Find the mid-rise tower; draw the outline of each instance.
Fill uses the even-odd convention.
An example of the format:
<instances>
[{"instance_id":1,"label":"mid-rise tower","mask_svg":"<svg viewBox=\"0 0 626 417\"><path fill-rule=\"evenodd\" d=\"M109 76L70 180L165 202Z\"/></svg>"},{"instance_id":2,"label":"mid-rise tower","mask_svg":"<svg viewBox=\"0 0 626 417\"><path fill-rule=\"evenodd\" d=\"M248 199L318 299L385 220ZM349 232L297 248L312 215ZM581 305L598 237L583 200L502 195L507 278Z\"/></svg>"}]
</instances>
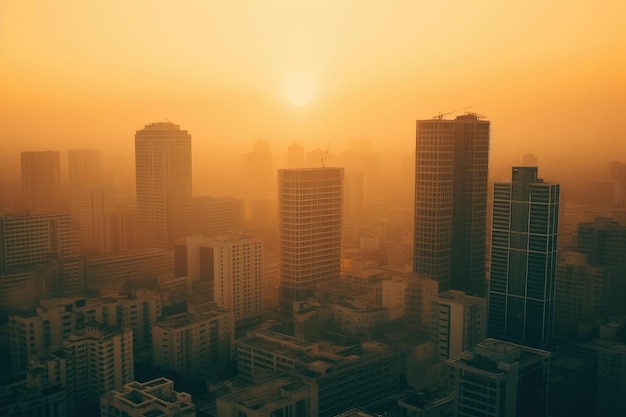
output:
<instances>
[{"instance_id":1,"label":"mid-rise tower","mask_svg":"<svg viewBox=\"0 0 626 417\"><path fill-rule=\"evenodd\" d=\"M39 152L21 152L21 170L24 204L24 208L28 211L34 214L51 213L58 212L60 208L60 198L61 194L60 185L60 157L59 152L53 151L43 151Z\"/></svg>"}]
</instances>

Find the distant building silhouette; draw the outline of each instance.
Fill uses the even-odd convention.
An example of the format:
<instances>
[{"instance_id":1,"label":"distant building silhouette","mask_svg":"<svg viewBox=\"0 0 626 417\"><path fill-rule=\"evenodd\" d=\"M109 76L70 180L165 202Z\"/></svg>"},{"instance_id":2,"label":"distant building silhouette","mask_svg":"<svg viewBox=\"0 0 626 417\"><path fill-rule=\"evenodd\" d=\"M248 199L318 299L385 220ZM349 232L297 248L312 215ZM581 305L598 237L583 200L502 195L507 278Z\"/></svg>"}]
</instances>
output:
<instances>
[{"instance_id":1,"label":"distant building silhouette","mask_svg":"<svg viewBox=\"0 0 626 417\"><path fill-rule=\"evenodd\" d=\"M593 222L583 223L578 224L577 243L578 251L586 255L587 263L591 266L604 268L608 279L608 289L609 295L608 306L609 314L620 315L626 314L626 271L626 226L611 218L603 217L596 217Z\"/></svg>"},{"instance_id":2,"label":"distant building silhouette","mask_svg":"<svg viewBox=\"0 0 626 417\"><path fill-rule=\"evenodd\" d=\"M68 170L70 186L72 191L79 188L99 184L101 181L101 156L99 151L91 149L73 149L68 151Z\"/></svg>"},{"instance_id":3,"label":"distant building silhouette","mask_svg":"<svg viewBox=\"0 0 626 417\"><path fill-rule=\"evenodd\" d=\"M56 151L42 151L38 152L21 152L21 172L24 203L24 209L34 214L53 213L60 211L61 201L60 170L60 154Z\"/></svg>"},{"instance_id":4,"label":"distant building silhouette","mask_svg":"<svg viewBox=\"0 0 626 417\"><path fill-rule=\"evenodd\" d=\"M344 168L319 167L321 168L287 169L278 171L280 261L281 266L280 277L279 300L288 308L292 301L300 300L306 291L314 288L318 284L339 279L341 275L341 239Z\"/></svg>"},{"instance_id":5,"label":"distant building silhouette","mask_svg":"<svg viewBox=\"0 0 626 417\"><path fill-rule=\"evenodd\" d=\"M355 247L359 245L360 231L363 220L364 196L364 176L362 172L346 172L344 179L344 193L343 216L343 244L344 248Z\"/></svg>"},{"instance_id":6,"label":"distant building silhouette","mask_svg":"<svg viewBox=\"0 0 626 417\"><path fill-rule=\"evenodd\" d=\"M489 144L490 136L490 122L481 120L476 115L466 114L453 120L433 119L417 120L415 183L414 272L429 276L439 282L439 291L452 289L461 290L471 295L484 296L486 284L485 259Z\"/></svg>"},{"instance_id":7,"label":"distant building silhouette","mask_svg":"<svg viewBox=\"0 0 626 417\"><path fill-rule=\"evenodd\" d=\"M302 168L306 167L305 160L305 152L303 147L297 142L293 142L287 149L287 167L290 169L298 168Z\"/></svg>"},{"instance_id":8,"label":"distant building silhouette","mask_svg":"<svg viewBox=\"0 0 626 417\"><path fill-rule=\"evenodd\" d=\"M226 233L230 231L241 230L244 220L244 201L228 197L224 197L220 198L208 196L199 196L188 201L185 208L185 236L196 236L211 237Z\"/></svg>"},{"instance_id":9,"label":"distant building silhouette","mask_svg":"<svg viewBox=\"0 0 626 417\"><path fill-rule=\"evenodd\" d=\"M513 167L511 183L496 182L494 186L492 241L489 298L489 317L488 332L489 336L529 346L542 348L549 343L553 332L554 310L554 298L557 262L559 204L560 184L546 183L537 176L538 171L536 167Z\"/></svg>"},{"instance_id":10,"label":"distant building silhouette","mask_svg":"<svg viewBox=\"0 0 626 417\"><path fill-rule=\"evenodd\" d=\"M184 208L187 201L192 196L191 151L191 136L177 125L170 122L151 123L135 134L135 143L136 192L137 204L137 227L144 247L172 248L176 240L184 237L185 232L184 217Z\"/></svg>"}]
</instances>

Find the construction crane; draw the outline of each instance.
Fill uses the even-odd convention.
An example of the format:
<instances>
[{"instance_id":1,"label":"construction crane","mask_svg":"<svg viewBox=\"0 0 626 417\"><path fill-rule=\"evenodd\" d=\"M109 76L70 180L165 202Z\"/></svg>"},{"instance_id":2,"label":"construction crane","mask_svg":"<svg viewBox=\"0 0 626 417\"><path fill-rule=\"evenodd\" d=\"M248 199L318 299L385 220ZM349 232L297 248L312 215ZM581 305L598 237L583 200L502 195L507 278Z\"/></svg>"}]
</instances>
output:
<instances>
[{"instance_id":1,"label":"construction crane","mask_svg":"<svg viewBox=\"0 0 626 417\"><path fill-rule=\"evenodd\" d=\"M442 120L444 116L445 116L462 111L472 108L474 106L469 106L464 108L463 108L448 112L444 113L440 113L437 115L432 117L432 119L435 119Z\"/></svg>"},{"instance_id":2,"label":"construction crane","mask_svg":"<svg viewBox=\"0 0 626 417\"><path fill-rule=\"evenodd\" d=\"M331 146L331 143L329 143L325 152L321 160L322 167L325 167L326 165L327 160L330 146Z\"/></svg>"}]
</instances>

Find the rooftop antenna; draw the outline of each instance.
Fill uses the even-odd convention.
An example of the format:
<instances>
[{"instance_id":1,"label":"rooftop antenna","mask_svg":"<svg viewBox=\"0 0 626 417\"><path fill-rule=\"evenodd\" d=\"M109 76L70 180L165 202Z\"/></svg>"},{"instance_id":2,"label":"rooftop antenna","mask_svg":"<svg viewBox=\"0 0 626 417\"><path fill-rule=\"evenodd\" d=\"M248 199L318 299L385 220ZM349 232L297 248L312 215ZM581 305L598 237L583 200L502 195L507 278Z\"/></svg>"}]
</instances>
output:
<instances>
[{"instance_id":1,"label":"rooftop antenna","mask_svg":"<svg viewBox=\"0 0 626 417\"><path fill-rule=\"evenodd\" d=\"M466 107L452 111L451 111L444 113L440 113L437 115L432 117L432 119L435 119L442 120L444 116L445 116L462 111L472 108L474 106L470 106Z\"/></svg>"}]
</instances>

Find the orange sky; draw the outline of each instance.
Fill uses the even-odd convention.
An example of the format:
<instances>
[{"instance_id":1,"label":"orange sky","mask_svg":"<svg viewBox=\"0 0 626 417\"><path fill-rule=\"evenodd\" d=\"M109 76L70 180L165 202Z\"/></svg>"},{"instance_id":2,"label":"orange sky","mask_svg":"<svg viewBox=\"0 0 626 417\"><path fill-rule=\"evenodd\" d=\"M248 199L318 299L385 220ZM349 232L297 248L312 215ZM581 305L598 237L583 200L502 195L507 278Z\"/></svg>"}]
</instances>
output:
<instances>
[{"instance_id":1,"label":"orange sky","mask_svg":"<svg viewBox=\"0 0 626 417\"><path fill-rule=\"evenodd\" d=\"M163 1L20 1L0 0L0 150L5 157L5 168L17 164L19 151L85 147L122 152L132 158L134 132L150 122L169 119L193 134L194 162L225 151L237 153L249 150L253 141L263 137L271 142L275 153L284 152L284 146L296 138L307 147L325 147L330 141L338 152L353 138L370 138L376 149L413 149L415 120L468 106L492 120L492 160L511 158L533 151L542 159L576 163L584 157L596 161L615 159L626 161L626 2L622 0L587 1L531 0L520 2L478 0L346 1L223 1L213 0ZM299 108L290 104L283 91L286 80L295 72L307 74L316 84L313 101Z\"/></svg>"}]
</instances>

